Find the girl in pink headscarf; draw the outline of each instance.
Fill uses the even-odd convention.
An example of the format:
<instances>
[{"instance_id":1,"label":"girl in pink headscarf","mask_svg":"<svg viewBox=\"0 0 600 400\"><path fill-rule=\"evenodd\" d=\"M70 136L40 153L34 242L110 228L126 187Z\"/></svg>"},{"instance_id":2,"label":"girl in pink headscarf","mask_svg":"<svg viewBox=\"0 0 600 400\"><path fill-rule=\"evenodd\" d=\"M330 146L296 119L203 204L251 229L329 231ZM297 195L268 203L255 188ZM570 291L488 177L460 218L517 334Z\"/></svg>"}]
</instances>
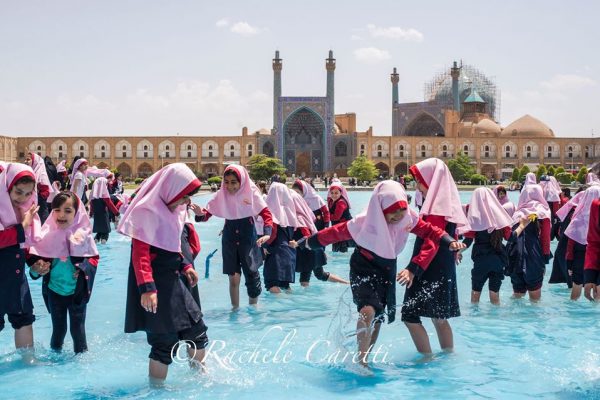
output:
<instances>
[{"instance_id":1,"label":"girl in pink headscarf","mask_svg":"<svg viewBox=\"0 0 600 400\"><path fill-rule=\"evenodd\" d=\"M70 328L75 354L87 351L85 324L87 304L90 299L99 258L98 252L92 238L91 224L81 200L73 192L60 192L53 200L51 207L52 211L41 230L41 240L31 247L27 261L31 268L31 276L36 279L43 275L42 294L52 320L52 335L50 345L53 350L61 351L67 331L67 313L70 320Z\"/></svg>"},{"instance_id":2,"label":"girl in pink headscarf","mask_svg":"<svg viewBox=\"0 0 600 400\"><path fill-rule=\"evenodd\" d=\"M521 299L528 291L530 300L535 301L541 299L541 291L546 265L552 257L550 250L551 211L544 197L541 185L531 184L524 187L520 195L516 211L513 215L513 233L507 246L509 257L509 269L513 290L513 296Z\"/></svg>"},{"instance_id":3,"label":"girl in pink headscarf","mask_svg":"<svg viewBox=\"0 0 600 400\"><path fill-rule=\"evenodd\" d=\"M25 159L25 163L32 168L36 176L36 180L38 199L38 205L39 209L38 213L41 223L44 223L49 214L47 202L51 194L54 190L49 179L46 169L46 166L43 158L34 152L30 152Z\"/></svg>"},{"instance_id":4,"label":"girl in pink headscarf","mask_svg":"<svg viewBox=\"0 0 600 400\"><path fill-rule=\"evenodd\" d=\"M260 246L270 238L273 223L269 209L259 189L250 178L246 169L239 165L230 165L225 169L220 189L208 203L205 210L192 204L192 209L196 215L196 222L206 221L213 215L225 219L222 236L223 273L229 276L229 290L232 307L234 310L239 308L239 290L241 274L244 274L250 304L257 304L259 295L262 291L260 277L258 270L263 261L263 257ZM255 226L255 219L259 215L263 221L263 234L259 239Z\"/></svg>"},{"instance_id":5,"label":"girl in pink headscarf","mask_svg":"<svg viewBox=\"0 0 600 400\"><path fill-rule=\"evenodd\" d=\"M316 227L319 231L329 226L331 219L329 208L327 204L310 184L301 180L296 180L292 186L292 189L302 196L314 214L316 219L315 222Z\"/></svg>"},{"instance_id":6,"label":"girl in pink headscarf","mask_svg":"<svg viewBox=\"0 0 600 400\"><path fill-rule=\"evenodd\" d=\"M25 275L25 250L38 238L40 225L37 210L36 176L31 168L23 164L7 163L0 175L0 260L1 265L0 272L0 331L5 327L5 314L15 331L15 345L17 349L33 348L33 336L32 323L36 320L33 311L33 305L27 279Z\"/></svg>"},{"instance_id":7,"label":"girl in pink headscarf","mask_svg":"<svg viewBox=\"0 0 600 400\"><path fill-rule=\"evenodd\" d=\"M437 252L431 263L424 267L420 267L414 264L409 265L408 272L415 283L406 289L402 311L402 319L408 328L418 351L422 353L431 353L431 347L427 333L421 322L421 317L431 318L435 326L442 349L450 351L453 347L453 335L448 319L460 315L456 278L456 255L443 246ZM457 237L457 230L464 232L471 230L467 218L462 209L458 190L449 170L444 161L434 158L430 158L411 166L409 170L417 184L417 190L423 194L424 202L419 215L426 221L445 231L452 237ZM420 239L416 240L413 252L418 254L426 243Z\"/></svg>"},{"instance_id":8,"label":"girl in pink headscarf","mask_svg":"<svg viewBox=\"0 0 600 400\"><path fill-rule=\"evenodd\" d=\"M571 294L571 300L579 300L584 282L584 265L586 250L588 242L587 239L588 229L590 222L590 211L594 200L600 199L600 185L591 185L584 193L575 211L572 216L571 222L564 232L564 236L568 238L566 253L566 264L573 283Z\"/></svg>"},{"instance_id":9,"label":"girl in pink headscarf","mask_svg":"<svg viewBox=\"0 0 600 400\"><path fill-rule=\"evenodd\" d=\"M511 217L515 210L515 204L510 201L508 197L506 188L501 185L497 185L493 190L494 193L497 199L502 206Z\"/></svg>"},{"instance_id":10,"label":"girl in pink headscarf","mask_svg":"<svg viewBox=\"0 0 600 400\"><path fill-rule=\"evenodd\" d=\"M587 245L584 264L584 294L586 298L591 301L600 302L600 198L592 201L589 217L587 237Z\"/></svg>"},{"instance_id":11,"label":"girl in pink headscarf","mask_svg":"<svg viewBox=\"0 0 600 400\"><path fill-rule=\"evenodd\" d=\"M366 209L349 221L335 225L320 232L302 243L290 242L292 246L306 246L311 249L321 249L331 243L352 239L356 242L356 247L350 259L350 280L353 298L359 313L357 328L357 336L360 358L359 363L368 369L368 353L374 346L387 313L388 323L395 321L396 299L394 279L410 287L415 284L411 273L406 269L397 274L397 258L406 245L409 233L413 233L423 240L423 245L419 251L415 253L410 263L418 268L426 269L438 250L438 246L458 250L466 246L457 242L443 231L422 220L409 206L405 192L401 184L387 179L376 186Z\"/></svg>"},{"instance_id":12,"label":"girl in pink headscarf","mask_svg":"<svg viewBox=\"0 0 600 400\"><path fill-rule=\"evenodd\" d=\"M499 292L504 276L504 271L508 263L508 257L502 239L508 240L511 235L512 219L497 199L496 195L488 188L478 188L474 191L466 217L472 229L464 234L466 244L469 245L474 241L471 257L474 263L471 273L472 286L471 303L478 303L480 298L483 287L489 278L489 297L492 304L500 304Z\"/></svg>"},{"instance_id":13,"label":"girl in pink headscarf","mask_svg":"<svg viewBox=\"0 0 600 400\"><path fill-rule=\"evenodd\" d=\"M352 216L350 212L350 204L348 195L346 189L338 179L334 179L328 190L327 198L327 202L330 214L331 224L334 225L348 221L352 219ZM338 242L332 245L332 252L340 252L344 253L348 251L348 247L352 247L353 245L352 241L341 241L343 242Z\"/></svg>"},{"instance_id":14,"label":"girl in pink headscarf","mask_svg":"<svg viewBox=\"0 0 600 400\"><path fill-rule=\"evenodd\" d=\"M202 184L184 163L174 163L162 168L147 179L127 208L118 226L118 232L132 238L132 251L129 271L125 326L126 334L144 330L151 348L149 367L151 379L161 381L166 378L169 364L180 340L194 343L193 347L196 351L188 352L194 363L201 363L204 358L204 349L208 342L205 325L203 321L197 289L198 275L193 266L185 256L187 244L182 242L182 238L186 238L186 214L192 197L199 189Z\"/></svg>"},{"instance_id":15,"label":"girl in pink headscarf","mask_svg":"<svg viewBox=\"0 0 600 400\"><path fill-rule=\"evenodd\" d=\"M349 282L332 273L325 271L323 265L327 265L327 259L324 250L319 250L311 251L307 249L297 249L295 271L300 273L300 282L302 287L308 287L312 272L320 280L348 284ZM296 191L299 190L295 188L289 192L291 194L295 210L300 227L294 230L293 239L297 241L303 238L307 238L319 231L316 224L319 220L315 219L314 212L302 196Z\"/></svg>"},{"instance_id":16,"label":"girl in pink headscarf","mask_svg":"<svg viewBox=\"0 0 600 400\"><path fill-rule=\"evenodd\" d=\"M87 194L86 194L88 182L86 172L88 168L88 161L83 158L78 158L72 166L72 173L70 177L70 191L74 193L83 201L84 205L87 205L88 201Z\"/></svg>"},{"instance_id":17,"label":"girl in pink headscarf","mask_svg":"<svg viewBox=\"0 0 600 400\"><path fill-rule=\"evenodd\" d=\"M96 243L106 244L108 240L111 231L110 224L110 215L119 215L119 210L112 201L108 189L108 182L106 178L100 177L94 181L90 198L90 216L93 216L94 220L93 231L96 234L94 239Z\"/></svg>"}]
</instances>

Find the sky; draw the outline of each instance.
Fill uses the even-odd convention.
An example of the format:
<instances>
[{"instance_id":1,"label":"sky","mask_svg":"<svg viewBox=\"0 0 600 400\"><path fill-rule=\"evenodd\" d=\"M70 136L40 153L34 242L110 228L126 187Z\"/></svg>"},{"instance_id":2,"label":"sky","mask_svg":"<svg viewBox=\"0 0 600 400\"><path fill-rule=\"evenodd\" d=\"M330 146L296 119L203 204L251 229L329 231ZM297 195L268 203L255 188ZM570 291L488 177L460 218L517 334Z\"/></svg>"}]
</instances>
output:
<instances>
[{"instance_id":1,"label":"sky","mask_svg":"<svg viewBox=\"0 0 600 400\"><path fill-rule=\"evenodd\" d=\"M501 126L505 126L527 113L547 123L558 136L589 137L600 134L600 55L598 51L600 2L592 1L404 1L305 0L301 2L258 0L233 1L133 0L63 1L0 0L0 135L16 136L239 135L245 125L251 131L272 127L273 75L271 60L278 49L283 60L282 83L284 96L325 96L326 85L325 57L331 48L337 61L335 113L357 113L357 129L363 131L372 126L375 135L391 135L391 68L398 67L400 102L423 101L425 83L455 60L474 65L496 81L501 93Z\"/></svg>"}]
</instances>

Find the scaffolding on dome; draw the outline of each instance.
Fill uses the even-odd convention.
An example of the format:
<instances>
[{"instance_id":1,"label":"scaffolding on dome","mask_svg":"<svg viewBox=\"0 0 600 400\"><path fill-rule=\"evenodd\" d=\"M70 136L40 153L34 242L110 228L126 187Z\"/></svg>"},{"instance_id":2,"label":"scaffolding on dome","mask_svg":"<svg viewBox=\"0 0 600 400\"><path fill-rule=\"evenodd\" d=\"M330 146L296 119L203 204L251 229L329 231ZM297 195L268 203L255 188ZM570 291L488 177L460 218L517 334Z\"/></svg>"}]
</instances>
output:
<instances>
[{"instance_id":1,"label":"scaffolding on dome","mask_svg":"<svg viewBox=\"0 0 600 400\"><path fill-rule=\"evenodd\" d=\"M495 77L489 77L472 65L463 64L461 60L460 67L459 84L459 94L461 107L462 109L462 102L471 94L472 88L486 101L487 105L486 107L489 114L497 123L500 123L501 98L499 89L496 84ZM453 109L452 82L451 67L447 67L438 73L428 82L424 86L424 101L434 101Z\"/></svg>"}]
</instances>

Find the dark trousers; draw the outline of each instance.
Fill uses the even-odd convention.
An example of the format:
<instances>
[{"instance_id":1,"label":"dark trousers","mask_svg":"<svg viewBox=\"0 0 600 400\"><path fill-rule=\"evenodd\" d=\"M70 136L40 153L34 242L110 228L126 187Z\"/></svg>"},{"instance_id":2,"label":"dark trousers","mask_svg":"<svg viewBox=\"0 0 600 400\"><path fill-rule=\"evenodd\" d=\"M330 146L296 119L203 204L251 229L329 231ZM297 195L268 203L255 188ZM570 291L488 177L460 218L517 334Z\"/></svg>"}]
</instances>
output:
<instances>
[{"instance_id":1,"label":"dark trousers","mask_svg":"<svg viewBox=\"0 0 600 400\"><path fill-rule=\"evenodd\" d=\"M96 233L95 238L95 240L99 242L99 241L104 240L108 241L109 235L109 233Z\"/></svg>"},{"instance_id":2,"label":"dark trousers","mask_svg":"<svg viewBox=\"0 0 600 400\"><path fill-rule=\"evenodd\" d=\"M87 304L83 304L77 305L73 303L74 295L66 296L62 296L55 293L51 290L48 290L48 305L51 315L53 330L51 340L51 348L58 351L62 350L63 345L67 330L67 314L68 312L70 323L70 331L73 341L75 353L81 353L87 350L87 345L85 329L85 321Z\"/></svg>"}]
</instances>

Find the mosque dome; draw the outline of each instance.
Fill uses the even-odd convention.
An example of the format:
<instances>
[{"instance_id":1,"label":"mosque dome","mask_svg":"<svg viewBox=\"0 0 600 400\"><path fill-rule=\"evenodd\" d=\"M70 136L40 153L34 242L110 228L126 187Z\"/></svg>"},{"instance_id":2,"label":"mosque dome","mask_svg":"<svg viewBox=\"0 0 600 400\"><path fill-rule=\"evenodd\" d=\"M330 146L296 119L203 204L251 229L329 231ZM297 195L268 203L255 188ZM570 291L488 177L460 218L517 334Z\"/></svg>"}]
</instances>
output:
<instances>
[{"instance_id":1,"label":"mosque dome","mask_svg":"<svg viewBox=\"0 0 600 400\"><path fill-rule=\"evenodd\" d=\"M490 119L484 118L475 124L474 129L474 134L487 134L500 135L502 128L497 123Z\"/></svg>"},{"instance_id":2,"label":"mosque dome","mask_svg":"<svg viewBox=\"0 0 600 400\"><path fill-rule=\"evenodd\" d=\"M555 137L554 132L544 123L528 114L526 114L505 127L501 135L505 137L511 136L522 137Z\"/></svg>"}]
</instances>

